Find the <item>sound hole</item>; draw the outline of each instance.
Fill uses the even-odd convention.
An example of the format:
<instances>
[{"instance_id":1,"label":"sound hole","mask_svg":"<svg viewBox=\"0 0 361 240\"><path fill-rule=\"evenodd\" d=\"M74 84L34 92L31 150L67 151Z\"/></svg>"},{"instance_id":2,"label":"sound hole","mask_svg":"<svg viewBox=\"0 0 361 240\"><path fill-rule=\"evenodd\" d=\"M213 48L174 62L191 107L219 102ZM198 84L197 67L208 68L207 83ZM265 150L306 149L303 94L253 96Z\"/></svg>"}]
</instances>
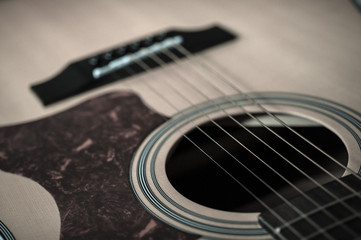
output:
<instances>
[{"instance_id":1,"label":"sound hole","mask_svg":"<svg viewBox=\"0 0 361 240\"><path fill-rule=\"evenodd\" d=\"M243 115L235 116L238 121L246 126L253 133L265 142L281 155L298 168L294 167L256 138L229 118L223 118L215 121L257 156L253 155L223 131L211 122L203 124L199 127L226 150L223 150L202 132L195 128L186 134L190 139L207 153L214 160L259 198L269 207L275 207L283 202L274 192L275 191L287 199L292 198L300 193L277 174L279 174L289 181L302 191L306 191L315 187L314 183L297 169L301 169L306 175L322 184L333 179L319 167L315 165L312 161L318 164L334 175L339 177L343 174L344 170L334 162L284 127L270 118L260 114L256 116L262 119L275 132L293 146L309 157L311 161L291 147L270 131ZM171 184L185 197L201 205L220 210L238 212L260 212L265 208L247 191L228 175L209 158L183 136L172 148L167 158L166 165L166 172ZM338 136L327 128L309 120L294 116L277 114L295 130L330 155L339 161L342 165L346 166L348 157L346 147ZM269 188L262 183L259 178L269 185ZM262 163L260 159L267 163L269 167Z\"/></svg>"}]
</instances>

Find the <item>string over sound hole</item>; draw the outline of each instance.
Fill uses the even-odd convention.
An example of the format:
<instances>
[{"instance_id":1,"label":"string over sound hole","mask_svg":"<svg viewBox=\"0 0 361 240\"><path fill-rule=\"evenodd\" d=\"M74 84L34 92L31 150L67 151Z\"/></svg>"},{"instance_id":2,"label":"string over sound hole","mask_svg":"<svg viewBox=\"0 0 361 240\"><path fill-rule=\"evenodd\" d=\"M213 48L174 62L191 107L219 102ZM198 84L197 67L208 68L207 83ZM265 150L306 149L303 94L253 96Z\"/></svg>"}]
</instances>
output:
<instances>
[{"instance_id":1,"label":"string over sound hole","mask_svg":"<svg viewBox=\"0 0 361 240\"><path fill-rule=\"evenodd\" d=\"M298 195L296 188L302 191L306 191L317 186L309 179L311 178L322 184L333 179L315 164L318 164L337 177L341 177L344 171L341 167L317 150L299 138L288 129L272 121L262 114L258 114L257 117L263 119L274 133L252 121L244 115L234 116L238 121L246 126L249 132L228 118L223 118L216 121L228 134L211 122L201 125L200 130L196 128L185 134L228 172L270 207L276 206L282 203L281 199L273 193L276 192L288 199ZM230 177L211 160L183 136L173 147L167 158L166 165L166 172L170 182L174 188L187 198L201 205L220 210L238 212L259 212L265 210L249 193ZM341 139L332 131L321 125L299 117L278 114L278 117L285 119L291 117L295 123L290 123L293 129L320 148L339 161L342 165L346 166L348 157L347 150ZM274 134L275 133L285 139L287 143ZM260 179L268 184L268 187L263 184ZM262 143L259 139L263 140L266 144ZM233 140L229 135L234 136ZM286 182L291 182L293 186Z\"/></svg>"}]
</instances>

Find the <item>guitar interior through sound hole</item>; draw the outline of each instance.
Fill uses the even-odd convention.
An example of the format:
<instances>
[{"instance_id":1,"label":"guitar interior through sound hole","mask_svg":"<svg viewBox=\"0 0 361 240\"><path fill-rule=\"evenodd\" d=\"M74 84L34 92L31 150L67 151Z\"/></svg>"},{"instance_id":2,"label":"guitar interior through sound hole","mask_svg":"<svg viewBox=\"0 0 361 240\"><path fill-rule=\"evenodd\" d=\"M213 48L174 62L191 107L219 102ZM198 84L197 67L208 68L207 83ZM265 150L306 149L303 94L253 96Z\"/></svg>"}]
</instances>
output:
<instances>
[{"instance_id":1,"label":"guitar interior through sound hole","mask_svg":"<svg viewBox=\"0 0 361 240\"><path fill-rule=\"evenodd\" d=\"M307 178L305 174L321 184L328 182L333 179L321 169L270 131L263 127L246 115L237 115L235 118L276 151L271 149L229 118L222 118L215 121L238 141L236 141L214 124L210 122L200 125L201 129L224 148L223 150L207 136L198 129L194 128L186 134L192 140L233 176L270 207L274 207L284 202L273 192L275 191L288 199L301 194L283 179L286 179L303 192L317 186ZM241 186L187 139L183 136L172 148L167 157L166 166L166 174L175 189L187 198L199 204L215 209L236 212L262 212L265 208L260 204ZM334 158L338 160L343 166L347 165L348 154L345 146L341 139L333 132L327 128L313 121L299 117L289 115L279 114L277 116L287 122L293 129ZM263 114L257 114L256 117L260 119L272 130L311 159L337 177L341 177L345 171L333 161L297 136L279 123ZM261 183L258 178L267 183L273 190ZM258 158L245 149L242 144L255 154ZM287 161L291 162L294 166L290 165ZM295 166L302 171L297 170Z\"/></svg>"}]
</instances>

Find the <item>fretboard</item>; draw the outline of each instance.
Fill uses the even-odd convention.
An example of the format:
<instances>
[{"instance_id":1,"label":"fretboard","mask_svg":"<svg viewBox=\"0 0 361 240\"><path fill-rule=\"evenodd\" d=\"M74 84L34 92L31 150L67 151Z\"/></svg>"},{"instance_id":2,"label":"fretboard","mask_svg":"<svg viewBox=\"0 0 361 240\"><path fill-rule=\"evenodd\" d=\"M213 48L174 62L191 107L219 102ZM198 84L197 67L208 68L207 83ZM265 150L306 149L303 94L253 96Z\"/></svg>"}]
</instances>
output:
<instances>
[{"instance_id":1,"label":"fretboard","mask_svg":"<svg viewBox=\"0 0 361 240\"><path fill-rule=\"evenodd\" d=\"M361 179L356 175L349 175L340 179L334 180L324 185L311 190L300 196L271 210L261 213L259 220L260 224L264 227L277 239L313 239L358 239L361 235Z\"/></svg>"}]
</instances>

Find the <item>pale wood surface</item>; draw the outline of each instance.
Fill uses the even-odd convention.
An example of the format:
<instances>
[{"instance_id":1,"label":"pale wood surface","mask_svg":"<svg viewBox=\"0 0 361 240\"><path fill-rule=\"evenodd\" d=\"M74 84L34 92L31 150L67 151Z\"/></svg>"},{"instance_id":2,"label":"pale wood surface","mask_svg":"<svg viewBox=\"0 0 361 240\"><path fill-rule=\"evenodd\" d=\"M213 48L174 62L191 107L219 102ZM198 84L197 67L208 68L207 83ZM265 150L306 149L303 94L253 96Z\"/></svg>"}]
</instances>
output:
<instances>
[{"instance_id":1,"label":"pale wood surface","mask_svg":"<svg viewBox=\"0 0 361 240\"><path fill-rule=\"evenodd\" d=\"M0 3L0 125L4 126L39 118L68 108L95 95L124 88L124 84L119 82L45 108L30 90L29 85L46 79L58 72L67 62L133 39L171 27L194 28L202 27L214 23L220 23L240 35L240 39L226 46L211 50L202 55L210 59L230 75L239 79L237 83L243 91L285 91L306 93L331 99L361 111L360 85L361 67L361 15L349 1L336 0L300 1L277 0L227 1L210 0L196 1L187 0L183 1L127 1L113 0L101 1L89 0L85 1L5 0ZM159 105L160 99L149 92L149 88L137 85L137 79L128 82L135 91L139 91L146 101L160 112L171 114L176 111ZM160 70L147 79L162 86L162 81L170 77Z\"/></svg>"},{"instance_id":2,"label":"pale wood surface","mask_svg":"<svg viewBox=\"0 0 361 240\"><path fill-rule=\"evenodd\" d=\"M82 95L45 108L29 89L30 85L49 78L57 72L68 62L107 48L171 27L194 28L202 27L214 23L220 23L240 35L239 40L207 52L202 55L221 68L225 73L238 79L235 83L244 91L282 91L303 93L327 98L349 106L361 113L361 15L348 0L251 0L247 1L239 0L192 0L174 1L160 0L148 1L108 0L104 1L88 0L77 1L67 0L2 0L0 4L0 127L41 118L69 108L93 96L121 89L129 89L138 92L148 104L158 111L169 115L175 113L176 109L169 108L142 82L146 80L158 88L163 88L165 94L170 97L174 96L165 83L171 78L162 70L123 82L118 82ZM35 216L30 212L27 217L35 223L28 228L35 234L24 231L24 239L39 239L42 233L46 234L50 231L38 232L32 228L34 224L43 222L43 216ZM52 220L48 220L48 227L55 229L54 236L45 239L57 239L59 227L59 214L56 209L50 208ZM23 186L32 186L28 179L25 182L2 186L2 193ZM39 193L43 190L39 188L31 194L36 199L43 200L47 193ZM12 227L26 229L23 225L6 221ZM171 81L181 90L184 83L178 80ZM6 201L10 209L18 207L16 202ZM1 174L0 182L8 182L6 174ZM47 207L53 207L53 199L47 201ZM187 106L182 102L179 108ZM194 96L194 101L202 101ZM185 70L182 66L177 70Z\"/></svg>"}]
</instances>

